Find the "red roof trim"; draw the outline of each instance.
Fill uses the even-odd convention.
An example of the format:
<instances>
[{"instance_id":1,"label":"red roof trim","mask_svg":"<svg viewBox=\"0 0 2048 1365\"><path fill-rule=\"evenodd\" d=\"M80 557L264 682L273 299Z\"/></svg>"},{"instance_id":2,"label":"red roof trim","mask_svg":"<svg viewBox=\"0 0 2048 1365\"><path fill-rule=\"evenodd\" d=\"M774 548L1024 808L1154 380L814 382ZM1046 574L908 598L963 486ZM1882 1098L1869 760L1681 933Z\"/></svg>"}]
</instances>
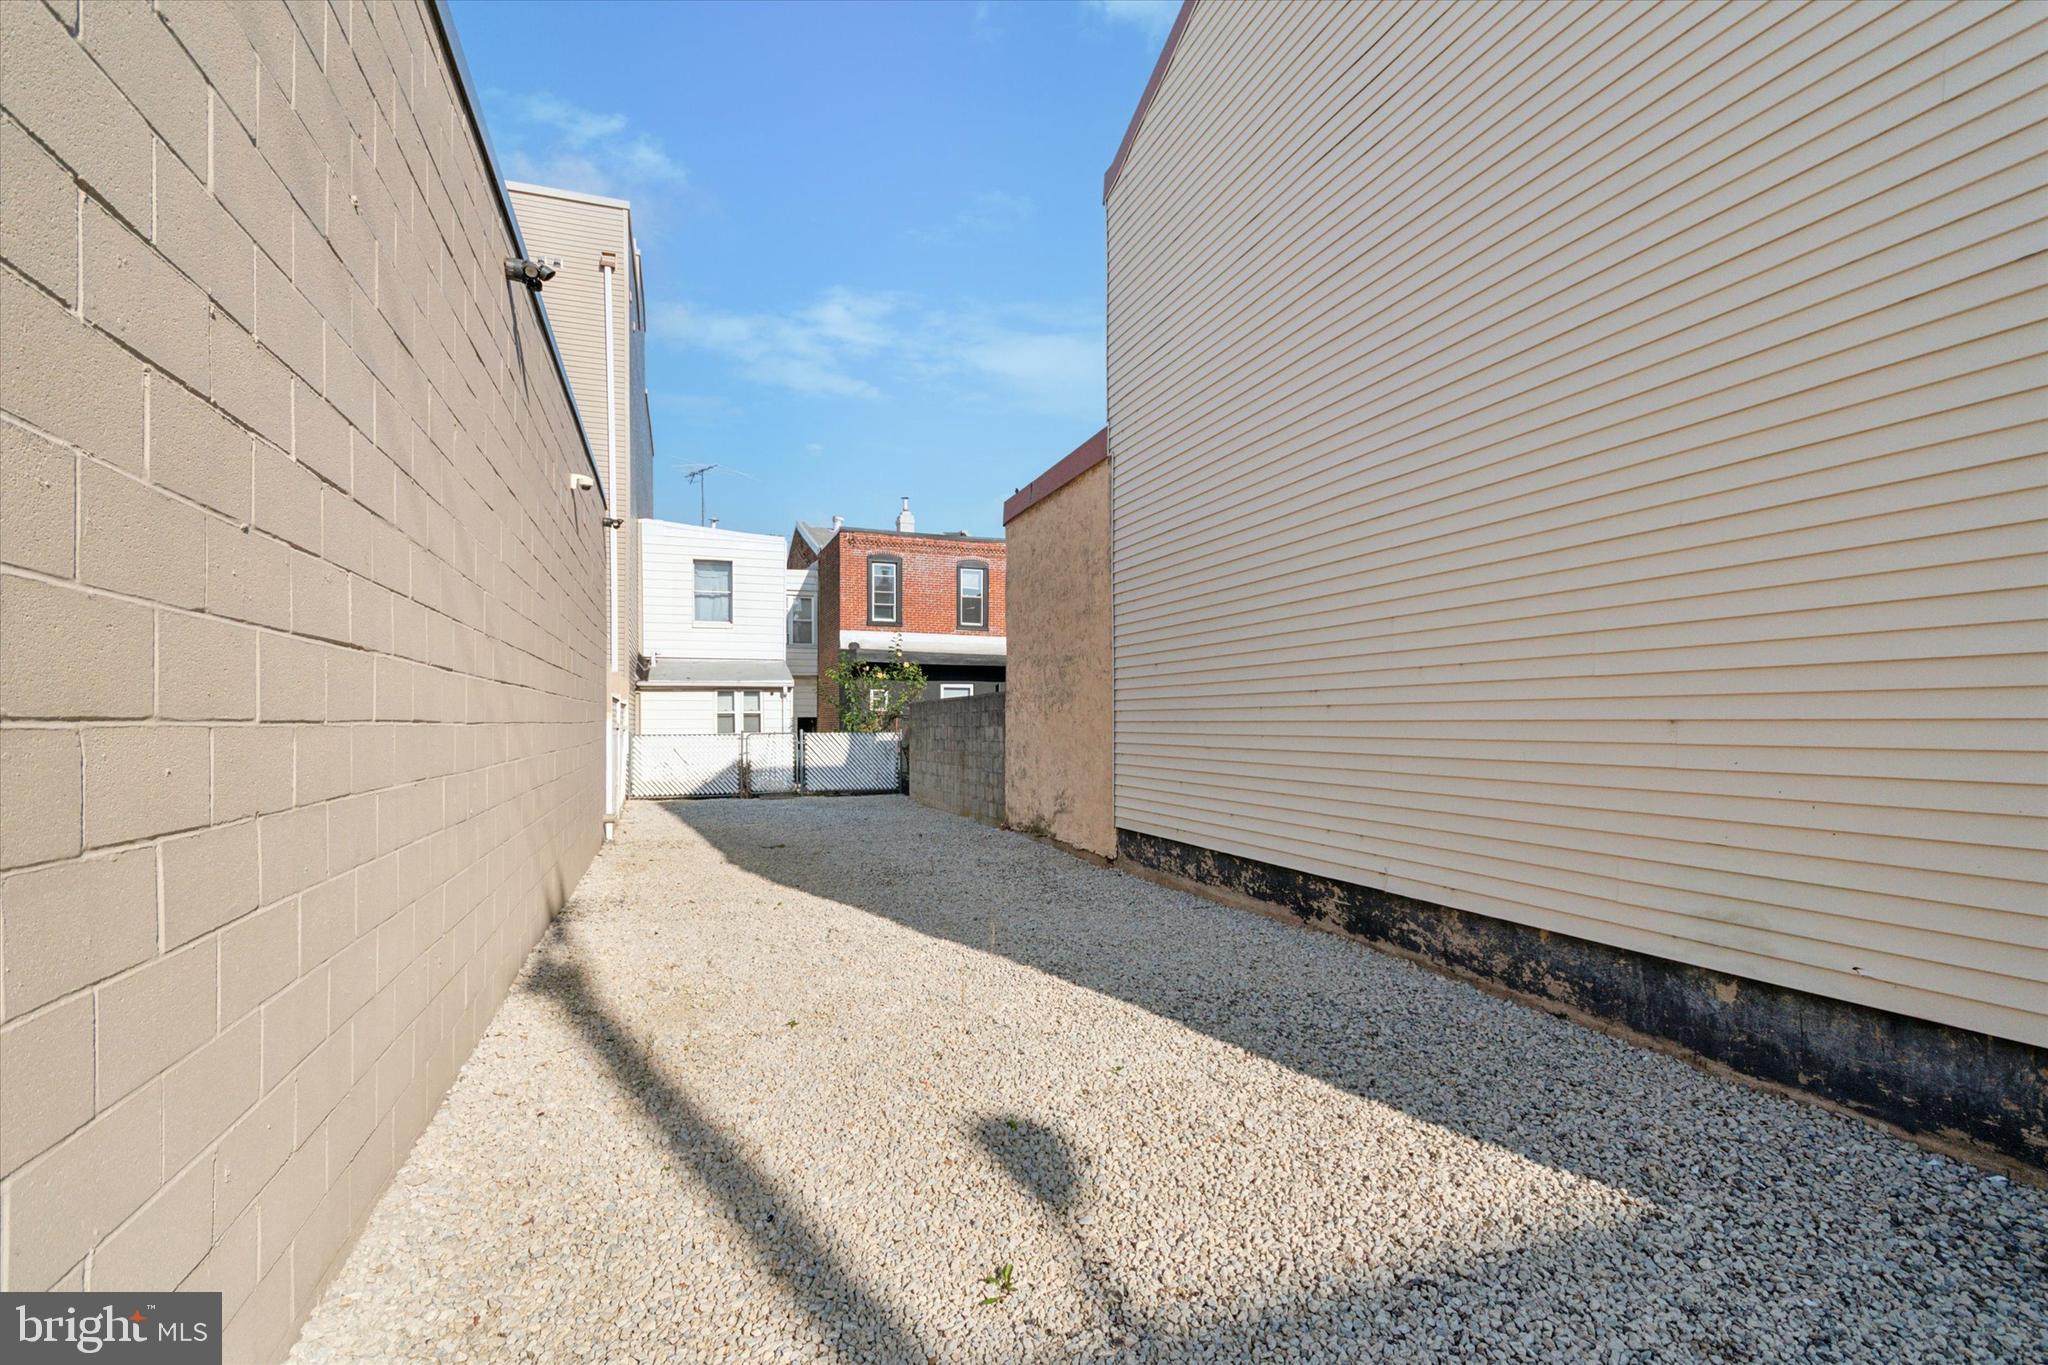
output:
<instances>
[{"instance_id":1,"label":"red roof trim","mask_svg":"<svg viewBox=\"0 0 2048 1365\"><path fill-rule=\"evenodd\" d=\"M1106 426L1006 500L1004 507L1004 522L1006 526L1019 515L1108 458L1107 431Z\"/></svg>"},{"instance_id":2,"label":"red roof trim","mask_svg":"<svg viewBox=\"0 0 2048 1365\"><path fill-rule=\"evenodd\" d=\"M1103 203L1107 203L1150 104L1171 62L1186 25L1199 0L1182 0L1182 4L1111 165L1105 173L1103 185Z\"/></svg>"}]
</instances>

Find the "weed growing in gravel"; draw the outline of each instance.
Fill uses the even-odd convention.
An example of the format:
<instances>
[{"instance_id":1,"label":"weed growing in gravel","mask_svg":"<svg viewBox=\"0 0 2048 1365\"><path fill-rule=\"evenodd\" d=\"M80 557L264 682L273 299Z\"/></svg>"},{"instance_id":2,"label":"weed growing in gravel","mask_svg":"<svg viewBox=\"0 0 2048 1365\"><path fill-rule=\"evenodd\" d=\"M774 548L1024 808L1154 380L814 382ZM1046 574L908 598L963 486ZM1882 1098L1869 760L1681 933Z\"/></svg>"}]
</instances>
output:
<instances>
[{"instance_id":1,"label":"weed growing in gravel","mask_svg":"<svg viewBox=\"0 0 2048 1365\"><path fill-rule=\"evenodd\" d=\"M1002 1303L1015 1289L1012 1263L1003 1263L995 1268L991 1274L983 1278L982 1283L993 1287L993 1292L981 1299L978 1306L987 1306Z\"/></svg>"}]
</instances>

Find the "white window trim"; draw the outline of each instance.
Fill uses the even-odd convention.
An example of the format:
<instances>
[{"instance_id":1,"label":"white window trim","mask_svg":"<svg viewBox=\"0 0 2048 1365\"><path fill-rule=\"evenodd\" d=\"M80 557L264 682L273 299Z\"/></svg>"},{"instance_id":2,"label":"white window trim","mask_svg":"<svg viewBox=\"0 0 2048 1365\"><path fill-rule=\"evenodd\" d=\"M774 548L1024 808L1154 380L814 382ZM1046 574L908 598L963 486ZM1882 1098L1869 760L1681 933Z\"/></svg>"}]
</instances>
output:
<instances>
[{"instance_id":1,"label":"white window trim","mask_svg":"<svg viewBox=\"0 0 2048 1365\"><path fill-rule=\"evenodd\" d=\"M984 630L989 629L988 598L989 571L986 565L978 564L960 564L956 570L956 623L961 629ZM966 589L969 574L979 577L979 584L971 596ZM976 606L978 619L968 621L966 607L971 600Z\"/></svg>"},{"instance_id":2,"label":"white window trim","mask_svg":"<svg viewBox=\"0 0 2048 1365\"><path fill-rule=\"evenodd\" d=\"M692 625L717 629L731 629L735 625L737 613L737 575L734 561L706 558L692 560ZM698 566L724 565L726 572L726 588L725 592L727 615L726 619L704 618L698 615L698 596L696 573Z\"/></svg>"},{"instance_id":3,"label":"white window trim","mask_svg":"<svg viewBox=\"0 0 2048 1365\"><path fill-rule=\"evenodd\" d=\"M900 625L903 619L903 575L901 562L889 559L870 559L867 570L867 616L870 623ZM885 617L876 612L877 569L889 569L892 607L890 614Z\"/></svg>"},{"instance_id":4,"label":"white window trim","mask_svg":"<svg viewBox=\"0 0 2048 1365\"><path fill-rule=\"evenodd\" d=\"M939 699L954 699L966 697L971 697L974 693L974 687L973 683L942 682L938 684L939 690Z\"/></svg>"}]
</instances>

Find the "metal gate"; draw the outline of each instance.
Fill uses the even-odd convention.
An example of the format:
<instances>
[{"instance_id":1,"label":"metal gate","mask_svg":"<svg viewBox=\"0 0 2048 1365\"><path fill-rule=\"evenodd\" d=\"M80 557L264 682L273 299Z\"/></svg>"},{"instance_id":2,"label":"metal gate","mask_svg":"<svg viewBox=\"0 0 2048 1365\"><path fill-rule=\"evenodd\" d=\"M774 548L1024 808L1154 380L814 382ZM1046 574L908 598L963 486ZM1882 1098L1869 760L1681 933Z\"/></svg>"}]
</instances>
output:
<instances>
[{"instance_id":1,"label":"metal gate","mask_svg":"<svg viewBox=\"0 0 2048 1365\"><path fill-rule=\"evenodd\" d=\"M633 736L629 766L629 791L633 797L669 798L741 795L741 766L745 736L718 734L643 734Z\"/></svg>"},{"instance_id":2,"label":"metal gate","mask_svg":"<svg viewBox=\"0 0 2048 1365\"><path fill-rule=\"evenodd\" d=\"M633 736L628 767L631 797L666 799L796 793L875 793L899 791L904 787L903 753L900 734L806 733L783 732L726 734L643 734Z\"/></svg>"},{"instance_id":3,"label":"metal gate","mask_svg":"<svg viewBox=\"0 0 2048 1365\"><path fill-rule=\"evenodd\" d=\"M804 790L846 793L894 791L902 788L903 781L901 736L896 733L830 733L802 734Z\"/></svg>"}]
</instances>

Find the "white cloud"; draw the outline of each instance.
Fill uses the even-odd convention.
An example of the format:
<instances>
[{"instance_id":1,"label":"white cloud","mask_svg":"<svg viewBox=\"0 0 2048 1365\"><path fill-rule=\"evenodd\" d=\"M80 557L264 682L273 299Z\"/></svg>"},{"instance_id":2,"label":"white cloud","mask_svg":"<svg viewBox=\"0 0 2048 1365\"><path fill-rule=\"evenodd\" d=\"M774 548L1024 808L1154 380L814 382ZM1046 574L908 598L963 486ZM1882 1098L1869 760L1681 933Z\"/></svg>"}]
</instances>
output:
<instances>
[{"instance_id":1,"label":"white cloud","mask_svg":"<svg viewBox=\"0 0 2048 1365\"><path fill-rule=\"evenodd\" d=\"M562 141L570 146L581 147L598 138L612 136L624 130L627 121L623 115L598 113L581 108L547 93L536 93L517 97L516 106L527 121L549 129Z\"/></svg>"},{"instance_id":2,"label":"white cloud","mask_svg":"<svg viewBox=\"0 0 2048 1365\"><path fill-rule=\"evenodd\" d=\"M948 243L970 236L1008 232L1024 226L1036 215L1035 201L1029 196L996 189L978 191L948 220L936 227L910 229L907 236L923 245Z\"/></svg>"},{"instance_id":3,"label":"white cloud","mask_svg":"<svg viewBox=\"0 0 2048 1365\"><path fill-rule=\"evenodd\" d=\"M888 319L898 306L892 296L833 288L807 307L786 315L727 313L675 304L657 308L651 324L658 334L726 357L747 377L759 383L812 395L872 399L880 396L880 388L853 372L860 361L894 342Z\"/></svg>"},{"instance_id":4,"label":"white cloud","mask_svg":"<svg viewBox=\"0 0 2048 1365\"><path fill-rule=\"evenodd\" d=\"M988 326L961 351L962 362L971 370L1001 382L1036 407L1055 411L1080 410L1092 412L1102 401L1104 386L1104 348L1100 339L1080 335L1026 332Z\"/></svg>"},{"instance_id":5,"label":"white cloud","mask_svg":"<svg viewBox=\"0 0 2048 1365\"><path fill-rule=\"evenodd\" d=\"M1000 190L988 190L975 194L956 219L962 226L995 231L1019 227L1035 214L1035 202L1027 195L1015 194Z\"/></svg>"},{"instance_id":6,"label":"white cloud","mask_svg":"<svg viewBox=\"0 0 2048 1365\"><path fill-rule=\"evenodd\" d=\"M658 215L663 204L688 187L688 174L655 136L631 130L630 120L623 114L591 110L546 92L514 93L493 89L484 96L493 116L493 134L505 151L506 168L511 178L630 200L640 218Z\"/></svg>"},{"instance_id":7,"label":"white cloud","mask_svg":"<svg viewBox=\"0 0 2048 1365\"><path fill-rule=\"evenodd\" d=\"M1084 6L1104 21L1134 27L1156 42L1163 41L1171 30L1180 8L1179 0L1084 0Z\"/></svg>"},{"instance_id":8,"label":"white cloud","mask_svg":"<svg viewBox=\"0 0 2048 1365\"><path fill-rule=\"evenodd\" d=\"M1021 409L1094 419L1103 404L1103 337L1099 324L1077 310L933 306L905 294L831 288L807 305L781 314L735 314L673 305L656 311L652 326L660 337L723 357L743 378L799 394L869 400L942 391L949 400L1008 410Z\"/></svg>"}]
</instances>

